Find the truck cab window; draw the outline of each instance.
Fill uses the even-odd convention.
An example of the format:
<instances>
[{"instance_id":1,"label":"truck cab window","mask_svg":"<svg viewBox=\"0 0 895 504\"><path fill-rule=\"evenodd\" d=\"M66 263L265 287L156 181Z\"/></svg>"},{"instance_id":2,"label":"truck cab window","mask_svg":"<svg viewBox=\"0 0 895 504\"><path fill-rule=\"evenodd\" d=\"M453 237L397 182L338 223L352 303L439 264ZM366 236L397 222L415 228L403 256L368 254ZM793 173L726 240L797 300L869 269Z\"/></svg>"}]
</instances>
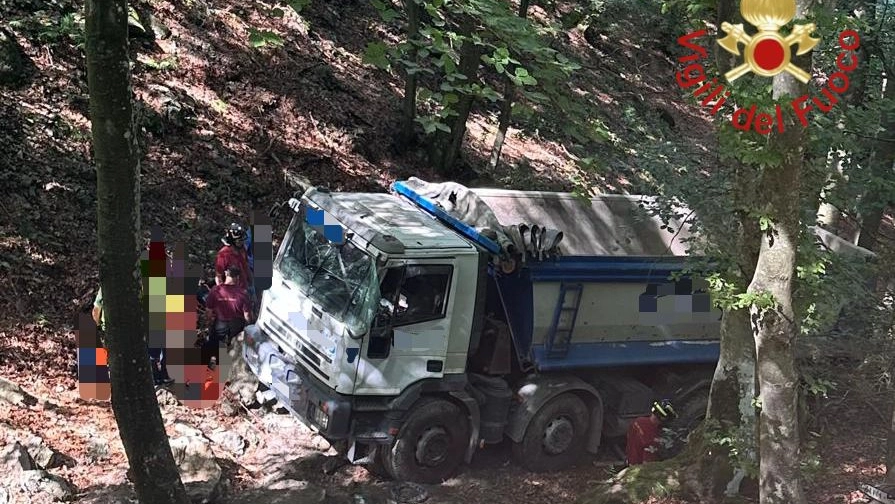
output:
<instances>
[{"instance_id":1,"label":"truck cab window","mask_svg":"<svg viewBox=\"0 0 895 504\"><path fill-rule=\"evenodd\" d=\"M401 287L394 323L395 326L408 325L443 318L452 271L452 267L448 265L420 265L407 267Z\"/></svg>"},{"instance_id":2,"label":"truck cab window","mask_svg":"<svg viewBox=\"0 0 895 504\"><path fill-rule=\"evenodd\" d=\"M403 326L443 318L452 271L452 265L415 265L389 269L380 286L382 298L380 306L389 313L392 326Z\"/></svg>"}]
</instances>

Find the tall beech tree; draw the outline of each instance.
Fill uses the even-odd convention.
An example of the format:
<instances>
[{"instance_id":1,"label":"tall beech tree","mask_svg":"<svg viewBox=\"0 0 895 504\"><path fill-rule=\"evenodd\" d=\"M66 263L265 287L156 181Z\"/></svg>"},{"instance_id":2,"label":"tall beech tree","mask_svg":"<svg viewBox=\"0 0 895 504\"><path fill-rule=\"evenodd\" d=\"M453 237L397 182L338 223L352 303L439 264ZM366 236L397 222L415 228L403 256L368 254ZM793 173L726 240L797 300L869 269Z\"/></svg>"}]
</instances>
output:
<instances>
[{"instance_id":1,"label":"tall beech tree","mask_svg":"<svg viewBox=\"0 0 895 504\"><path fill-rule=\"evenodd\" d=\"M769 139L769 149L780 154L780 162L768 164L763 173L765 204L761 211L770 224L762 235L756 270L747 292L766 297L763 302L755 302L750 309L752 327L756 350L756 374L760 393L759 440L760 463L759 476L761 504L806 504L800 465L800 437L798 401L799 377L795 364L795 344L799 329L793 305L793 288L799 239L800 191L805 140L805 132L791 112L785 115L785 130L781 133L773 132ZM808 88L788 74L779 74L773 78L773 98L780 102L805 94ZM796 21L806 18L807 0L796 0Z\"/></svg>"},{"instance_id":2,"label":"tall beech tree","mask_svg":"<svg viewBox=\"0 0 895 504\"><path fill-rule=\"evenodd\" d=\"M137 496L142 504L187 504L189 500L174 460L154 391L147 350L145 317L140 298L140 275L135 266L140 256L139 174L140 170L136 132L133 121L128 52L127 0L86 0L86 55L94 158L97 172L97 216L100 283L103 291L111 385L111 402L129 464Z\"/></svg>"}]
</instances>

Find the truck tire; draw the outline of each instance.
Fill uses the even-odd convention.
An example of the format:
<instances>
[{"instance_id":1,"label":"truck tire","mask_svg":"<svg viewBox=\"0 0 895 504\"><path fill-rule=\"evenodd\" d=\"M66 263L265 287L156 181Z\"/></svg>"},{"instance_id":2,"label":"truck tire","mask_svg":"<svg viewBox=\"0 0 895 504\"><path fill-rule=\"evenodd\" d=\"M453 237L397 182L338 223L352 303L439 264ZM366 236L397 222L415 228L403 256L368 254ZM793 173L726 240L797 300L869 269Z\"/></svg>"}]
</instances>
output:
<instances>
[{"instance_id":1,"label":"truck tire","mask_svg":"<svg viewBox=\"0 0 895 504\"><path fill-rule=\"evenodd\" d=\"M574 464L584 452L587 434L589 413L583 400L571 393L564 393L552 399L539 409L527 427L522 442L513 444L513 454L518 463L532 472L552 472L566 468Z\"/></svg>"},{"instance_id":2,"label":"truck tire","mask_svg":"<svg viewBox=\"0 0 895 504\"><path fill-rule=\"evenodd\" d=\"M466 414L459 406L447 400L427 397L416 404L402 426L390 450L385 450L383 461L388 471L396 480L430 484L440 483L453 476L464 460L465 451L469 444L470 428Z\"/></svg>"},{"instance_id":3,"label":"truck tire","mask_svg":"<svg viewBox=\"0 0 895 504\"><path fill-rule=\"evenodd\" d=\"M390 447L386 445L378 445L371 448L373 451L370 462L364 467L374 476L381 479L394 479L394 477L389 471L385 453L389 450Z\"/></svg>"}]
</instances>

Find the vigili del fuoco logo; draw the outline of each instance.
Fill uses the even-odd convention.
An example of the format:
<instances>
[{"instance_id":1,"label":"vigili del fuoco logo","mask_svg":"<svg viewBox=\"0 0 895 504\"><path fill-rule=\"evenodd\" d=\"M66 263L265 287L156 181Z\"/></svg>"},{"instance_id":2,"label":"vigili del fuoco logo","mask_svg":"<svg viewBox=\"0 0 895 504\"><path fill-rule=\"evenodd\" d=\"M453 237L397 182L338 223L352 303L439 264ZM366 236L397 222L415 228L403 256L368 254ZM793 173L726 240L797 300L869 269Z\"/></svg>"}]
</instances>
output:
<instances>
[{"instance_id":1,"label":"vigili del fuoco logo","mask_svg":"<svg viewBox=\"0 0 895 504\"><path fill-rule=\"evenodd\" d=\"M716 41L727 52L742 58L742 63L726 73L723 77L730 83L749 73L768 78L786 72L803 83L808 83L811 78L809 72L791 62L793 55L803 55L811 51L821 40L810 36L816 27L814 23L796 24L785 37L779 30L794 20L796 13L796 0L741 0L742 17L758 31L750 36L741 24L722 23L721 28L727 35ZM808 94L795 98L788 104L777 104L773 112L757 111L757 105L735 108L730 118L733 127L745 131L752 129L767 136L775 127L779 133L784 131L783 106L791 106L803 127L808 127L808 114L815 109L827 114L838 103L840 95L848 90L850 83L848 75L859 66L856 51L860 44L859 33L849 29L839 33L838 43L841 50L836 59L837 71L829 75L819 94L813 96ZM699 60L707 58L708 52L704 47L694 44L694 40L706 35L707 31L703 29L680 37L677 43L692 52L679 58L680 63L690 63L676 73L677 82L684 90L698 86L693 92L694 97L702 97L700 104L714 115L720 112L730 94L716 77L707 81L704 67Z\"/></svg>"}]
</instances>

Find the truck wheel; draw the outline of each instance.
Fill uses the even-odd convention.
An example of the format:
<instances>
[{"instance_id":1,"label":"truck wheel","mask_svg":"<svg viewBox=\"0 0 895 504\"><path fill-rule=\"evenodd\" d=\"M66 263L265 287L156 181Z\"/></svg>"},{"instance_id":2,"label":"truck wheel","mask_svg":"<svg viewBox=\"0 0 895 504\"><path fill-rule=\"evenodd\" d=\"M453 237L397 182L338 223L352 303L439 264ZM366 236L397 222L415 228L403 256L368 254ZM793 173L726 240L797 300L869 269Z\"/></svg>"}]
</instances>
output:
<instances>
[{"instance_id":1,"label":"truck wheel","mask_svg":"<svg viewBox=\"0 0 895 504\"><path fill-rule=\"evenodd\" d=\"M381 479L393 479L393 475L390 474L384 453L388 451L389 447L385 445L378 445L371 448L373 451L370 462L365 467L371 474Z\"/></svg>"},{"instance_id":2,"label":"truck wheel","mask_svg":"<svg viewBox=\"0 0 895 504\"><path fill-rule=\"evenodd\" d=\"M466 449L469 442L469 423L465 413L454 403L441 399L429 398L421 401L416 405L400 429L392 448L384 453L385 466L396 480L420 483L439 483L451 477L463 462Z\"/></svg>"},{"instance_id":3,"label":"truck wheel","mask_svg":"<svg viewBox=\"0 0 895 504\"><path fill-rule=\"evenodd\" d=\"M513 453L518 463L532 472L552 472L571 466L584 452L589 415L585 403L574 394L565 393L551 400L539 410L528 425L522 443L513 443Z\"/></svg>"}]
</instances>

